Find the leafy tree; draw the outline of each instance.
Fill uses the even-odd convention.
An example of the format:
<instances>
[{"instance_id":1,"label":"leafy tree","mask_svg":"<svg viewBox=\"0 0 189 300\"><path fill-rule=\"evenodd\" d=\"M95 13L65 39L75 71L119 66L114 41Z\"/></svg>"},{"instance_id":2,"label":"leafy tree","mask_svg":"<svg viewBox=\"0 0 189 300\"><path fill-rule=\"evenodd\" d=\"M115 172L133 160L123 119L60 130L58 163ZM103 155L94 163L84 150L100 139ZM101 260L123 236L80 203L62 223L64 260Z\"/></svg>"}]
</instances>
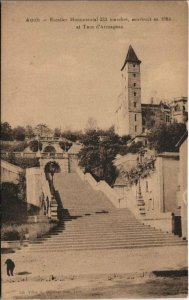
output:
<instances>
[{"instance_id":1,"label":"leafy tree","mask_svg":"<svg viewBox=\"0 0 189 300\"><path fill-rule=\"evenodd\" d=\"M9 141L13 140L13 131L9 123L8 122L5 122L1 123L1 140Z\"/></svg>"},{"instance_id":2,"label":"leafy tree","mask_svg":"<svg viewBox=\"0 0 189 300\"><path fill-rule=\"evenodd\" d=\"M149 144L150 142L150 147L155 149L158 153L163 152L177 152L178 150L175 145L176 145L181 136L183 135L186 130L186 128L185 124L178 123L168 124L170 125L163 124L158 127L156 127L148 134Z\"/></svg>"},{"instance_id":3,"label":"leafy tree","mask_svg":"<svg viewBox=\"0 0 189 300\"><path fill-rule=\"evenodd\" d=\"M41 123L37 125L34 130L35 134L41 137L42 136L44 136L50 134L51 132L50 128L45 124Z\"/></svg>"},{"instance_id":4,"label":"leafy tree","mask_svg":"<svg viewBox=\"0 0 189 300\"><path fill-rule=\"evenodd\" d=\"M121 137L121 140L123 144L127 144L128 141L131 140L131 136L129 135L125 135Z\"/></svg>"},{"instance_id":5,"label":"leafy tree","mask_svg":"<svg viewBox=\"0 0 189 300\"><path fill-rule=\"evenodd\" d=\"M43 152L48 153L55 153L56 151L54 147L50 145L49 145L45 147L43 151Z\"/></svg>"},{"instance_id":6,"label":"leafy tree","mask_svg":"<svg viewBox=\"0 0 189 300\"><path fill-rule=\"evenodd\" d=\"M61 129L59 128L55 128L54 131L54 137L61 137Z\"/></svg>"},{"instance_id":7,"label":"leafy tree","mask_svg":"<svg viewBox=\"0 0 189 300\"><path fill-rule=\"evenodd\" d=\"M26 202L21 201L20 196L20 189L19 184L16 184L8 182L3 182L1 185L1 207L3 212L2 217L2 223L10 222L8 223L17 222L25 222L27 219L27 206Z\"/></svg>"},{"instance_id":8,"label":"leafy tree","mask_svg":"<svg viewBox=\"0 0 189 300\"><path fill-rule=\"evenodd\" d=\"M13 131L13 135L14 139L20 141L24 141L26 136L26 132L24 127L20 126L18 126L14 128Z\"/></svg>"},{"instance_id":9,"label":"leafy tree","mask_svg":"<svg viewBox=\"0 0 189 300\"><path fill-rule=\"evenodd\" d=\"M88 119L86 125L85 132L93 130L96 130L97 128L97 120L91 117L89 118Z\"/></svg>"},{"instance_id":10,"label":"leafy tree","mask_svg":"<svg viewBox=\"0 0 189 300\"><path fill-rule=\"evenodd\" d=\"M37 158L32 158L18 157L14 157L16 156L12 153L10 153L8 157L4 157L3 159L22 168L24 169L28 168L37 167L41 166L39 164L39 159Z\"/></svg>"},{"instance_id":11,"label":"leafy tree","mask_svg":"<svg viewBox=\"0 0 189 300\"><path fill-rule=\"evenodd\" d=\"M36 140L34 140L30 142L29 145L30 149L34 152L37 152L39 149L41 152L42 148L42 143Z\"/></svg>"},{"instance_id":12,"label":"leafy tree","mask_svg":"<svg viewBox=\"0 0 189 300\"><path fill-rule=\"evenodd\" d=\"M63 132L62 133L62 137L67 139L68 140L72 142L76 142L77 140L81 140L83 135L82 131L75 131L67 130Z\"/></svg>"},{"instance_id":13,"label":"leafy tree","mask_svg":"<svg viewBox=\"0 0 189 300\"><path fill-rule=\"evenodd\" d=\"M14 145L12 145L12 147L10 149L10 153L11 151L14 152L20 152L24 151L24 149L28 147L28 143L25 141L23 141L18 143Z\"/></svg>"},{"instance_id":14,"label":"leafy tree","mask_svg":"<svg viewBox=\"0 0 189 300\"><path fill-rule=\"evenodd\" d=\"M70 142L65 142L61 141L60 143L59 141L59 144L62 150L67 151L69 150L72 145L72 143Z\"/></svg>"},{"instance_id":15,"label":"leafy tree","mask_svg":"<svg viewBox=\"0 0 189 300\"><path fill-rule=\"evenodd\" d=\"M28 125L26 127L25 133L27 138L31 139L35 137L35 134L33 129L32 126Z\"/></svg>"},{"instance_id":16,"label":"leafy tree","mask_svg":"<svg viewBox=\"0 0 189 300\"><path fill-rule=\"evenodd\" d=\"M86 134L84 135L83 136L81 140L81 141L85 146L94 145L98 145L100 141L100 136L98 131L94 130L88 130Z\"/></svg>"}]
</instances>

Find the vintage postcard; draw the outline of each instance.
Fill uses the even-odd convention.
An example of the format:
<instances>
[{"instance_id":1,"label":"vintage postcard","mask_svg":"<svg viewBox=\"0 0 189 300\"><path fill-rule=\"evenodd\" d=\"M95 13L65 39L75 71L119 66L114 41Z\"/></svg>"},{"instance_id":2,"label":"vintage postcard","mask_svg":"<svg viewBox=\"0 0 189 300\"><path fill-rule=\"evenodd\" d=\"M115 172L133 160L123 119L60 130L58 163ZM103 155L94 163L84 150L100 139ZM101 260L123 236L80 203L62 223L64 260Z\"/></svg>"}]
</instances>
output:
<instances>
[{"instance_id":1,"label":"vintage postcard","mask_svg":"<svg viewBox=\"0 0 189 300\"><path fill-rule=\"evenodd\" d=\"M2 103L1 126L1 177L2 219L1 242L2 299L76 299L147 298L188 297L188 271L187 248L188 244L187 221L188 72L188 9L186 1L82 1L2 1Z\"/></svg>"}]
</instances>

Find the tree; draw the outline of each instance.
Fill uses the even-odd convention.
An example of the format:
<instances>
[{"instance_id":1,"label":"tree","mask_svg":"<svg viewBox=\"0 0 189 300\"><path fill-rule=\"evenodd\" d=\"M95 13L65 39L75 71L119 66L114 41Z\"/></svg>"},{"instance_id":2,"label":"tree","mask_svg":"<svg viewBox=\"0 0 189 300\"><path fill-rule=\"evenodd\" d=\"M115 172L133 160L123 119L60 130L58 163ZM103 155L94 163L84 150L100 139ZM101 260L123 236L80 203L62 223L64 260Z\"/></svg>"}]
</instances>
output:
<instances>
[{"instance_id":1,"label":"tree","mask_svg":"<svg viewBox=\"0 0 189 300\"><path fill-rule=\"evenodd\" d=\"M13 140L13 132L11 127L9 123L8 122L4 122L2 123L1 124L1 140L9 141Z\"/></svg>"},{"instance_id":2,"label":"tree","mask_svg":"<svg viewBox=\"0 0 189 300\"><path fill-rule=\"evenodd\" d=\"M20 126L18 126L14 128L13 131L13 135L14 139L18 140L19 141L24 141L26 136L26 132L24 127Z\"/></svg>"},{"instance_id":3,"label":"tree","mask_svg":"<svg viewBox=\"0 0 189 300\"><path fill-rule=\"evenodd\" d=\"M86 125L85 132L92 130L97 130L97 120L91 117L89 118L88 119Z\"/></svg>"},{"instance_id":4,"label":"tree","mask_svg":"<svg viewBox=\"0 0 189 300\"><path fill-rule=\"evenodd\" d=\"M77 140L81 140L83 135L82 131L76 131L68 130L64 130L66 131L62 132L62 137L63 137L72 142L76 142Z\"/></svg>"},{"instance_id":5,"label":"tree","mask_svg":"<svg viewBox=\"0 0 189 300\"><path fill-rule=\"evenodd\" d=\"M54 131L54 137L61 137L61 129L59 128L55 128Z\"/></svg>"},{"instance_id":6,"label":"tree","mask_svg":"<svg viewBox=\"0 0 189 300\"><path fill-rule=\"evenodd\" d=\"M35 136L32 126L28 125L26 127L25 133L27 138L31 139L35 137Z\"/></svg>"},{"instance_id":7,"label":"tree","mask_svg":"<svg viewBox=\"0 0 189 300\"><path fill-rule=\"evenodd\" d=\"M35 128L34 130L35 134L41 137L41 136L45 136L51 133L51 131L49 127L45 124L41 123L42 124L38 124Z\"/></svg>"},{"instance_id":8,"label":"tree","mask_svg":"<svg viewBox=\"0 0 189 300\"><path fill-rule=\"evenodd\" d=\"M34 152L37 152L39 149L41 152L42 148L42 143L36 140L32 140L34 141L30 141L29 145L30 149Z\"/></svg>"},{"instance_id":9,"label":"tree","mask_svg":"<svg viewBox=\"0 0 189 300\"><path fill-rule=\"evenodd\" d=\"M186 130L186 125L184 124L178 123L174 123L169 125L163 124L158 127L154 128L148 135L149 143L150 143L150 147L155 149L158 153L163 152L177 152L178 150L175 145L176 145L178 141L184 133Z\"/></svg>"}]
</instances>

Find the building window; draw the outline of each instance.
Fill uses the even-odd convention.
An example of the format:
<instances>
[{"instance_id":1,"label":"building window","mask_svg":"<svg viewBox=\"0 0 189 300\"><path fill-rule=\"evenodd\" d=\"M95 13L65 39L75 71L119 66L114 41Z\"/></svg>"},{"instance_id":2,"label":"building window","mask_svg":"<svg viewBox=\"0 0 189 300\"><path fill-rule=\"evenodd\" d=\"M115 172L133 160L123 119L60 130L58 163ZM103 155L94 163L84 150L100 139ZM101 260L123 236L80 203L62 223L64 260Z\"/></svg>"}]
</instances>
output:
<instances>
[{"instance_id":1,"label":"building window","mask_svg":"<svg viewBox=\"0 0 189 300\"><path fill-rule=\"evenodd\" d=\"M135 132L137 132L137 126L135 124Z\"/></svg>"},{"instance_id":2,"label":"building window","mask_svg":"<svg viewBox=\"0 0 189 300\"><path fill-rule=\"evenodd\" d=\"M135 86L136 86L136 83L132 84Z\"/></svg>"},{"instance_id":3,"label":"building window","mask_svg":"<svg viewBox=\"0 0 189 300\"><path fill-rule=\"evenodd\" d=\"M136 75L137 74L133 73L133 77L136 77Z\"/></svg>"},{"instance_id":4,"label":"building window","mask_svg":"<svg viewBox=\"0 0 189 300\"><path fill-rule=\"evenodd\" d=\"M135 121L137 121L137 115L135 113Z\"/></svg>"},{"instance_id":5,"label":"building window","mask_svg":"<svg viewBox=\"0 0 189 300\"><path fill-rule=\"evenodd\" d=\"M148 192L148 181L146 181L146 192Z\"/></svg>"},{"instance_id":6,"label":"building window","mask_svg":"<svg viewBox=\"0 0 189 300\"><path fill-rule=\"evenodd\" d=\"M170 121L170 116L168 115L166 115L166 122L169 123Z\"/></svg>"},{"instance_id":7,"label":"building window","mask_svg":"<svg viewBox=\"0 0 189 300\"><path fill-rule=\"evenodd\" d=\"M133 67L135 67L135 64L133 64Z\"/></svg>"},{"instance_id":8,"label":"building window","mask_svg":"<svg viewBox=\"0 0 189 300\"><path fill-rule=\"evenodd\" d=\"M134 106L136 109L136 102L134 102Z\"/></svg>"},{"instance_id":9,"label":"building window","mask_svg":"<svg viewBox=\"0 0 189 300\"><path fill-rule=\"evenodd\" d=\"M134 96L136 96L136 92L134 92Z\"/></svg>"}]
</instances>

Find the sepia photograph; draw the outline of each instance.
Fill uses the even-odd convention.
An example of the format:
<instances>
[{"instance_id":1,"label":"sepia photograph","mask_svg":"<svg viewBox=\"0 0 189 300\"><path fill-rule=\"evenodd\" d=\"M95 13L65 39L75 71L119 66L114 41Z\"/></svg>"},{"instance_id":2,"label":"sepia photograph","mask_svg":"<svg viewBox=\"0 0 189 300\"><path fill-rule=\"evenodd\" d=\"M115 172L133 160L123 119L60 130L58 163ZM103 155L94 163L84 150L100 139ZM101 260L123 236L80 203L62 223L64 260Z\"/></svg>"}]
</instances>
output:
<instances>
[{"instance_id":1,"label":"sepia photograph","mask_svg":"<svg viewBox=\"0 0 189 300\"><path fill-rule=\"evenodd\" d=\"M188 221L187 217L188 159L188 5L186 1L84 1L37 1L2 1L1 120L0 150L1 154L1 296L2 300L23 299L112 299L188 298Z\"/></svg>"}]
</instances>

